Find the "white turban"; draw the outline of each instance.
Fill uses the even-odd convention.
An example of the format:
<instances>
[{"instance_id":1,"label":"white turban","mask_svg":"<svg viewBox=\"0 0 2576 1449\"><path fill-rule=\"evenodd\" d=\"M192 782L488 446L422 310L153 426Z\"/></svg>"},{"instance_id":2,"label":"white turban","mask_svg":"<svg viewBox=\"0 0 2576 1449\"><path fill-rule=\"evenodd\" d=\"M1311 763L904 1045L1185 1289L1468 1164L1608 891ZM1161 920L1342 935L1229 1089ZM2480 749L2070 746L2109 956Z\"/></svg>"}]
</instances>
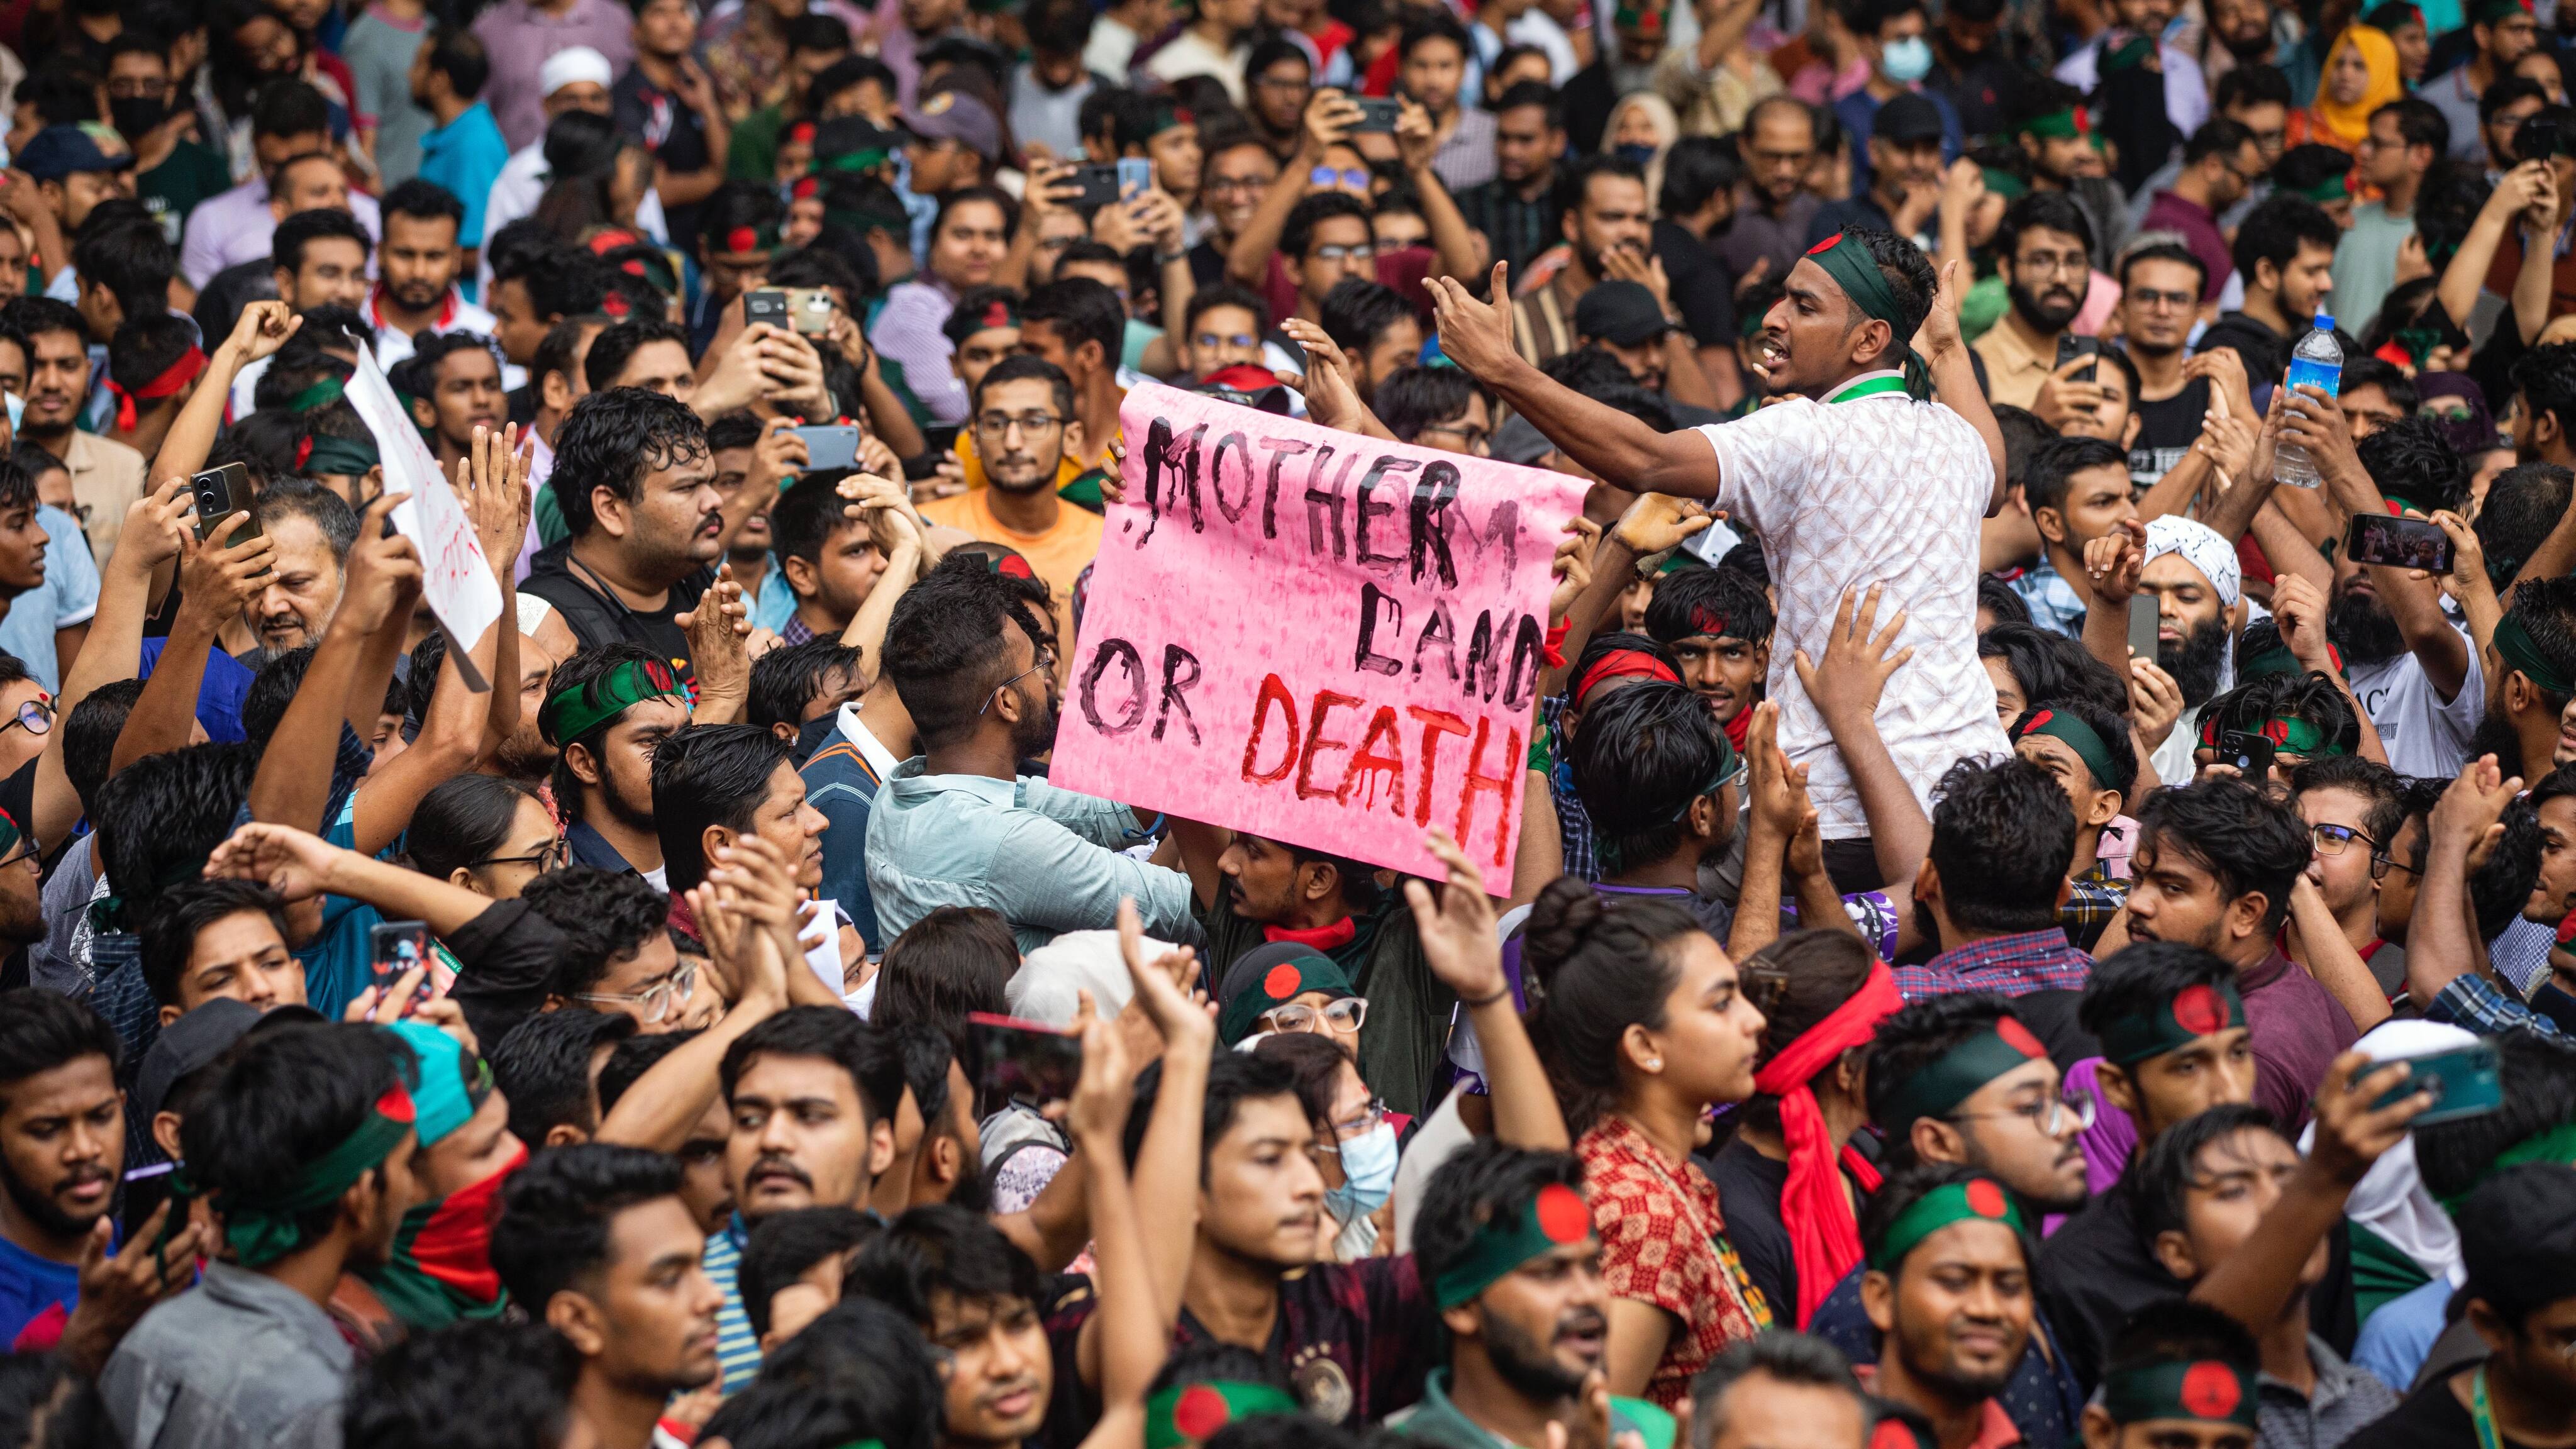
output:
<instances>
[{"instance_id":1,"label":"white turban","mask_svg":"<svg viewBox=\"0 0 2576 1449\"><path fill-rule=\"evenodd\" d=\"M2144 562L2151 563L2164 554L2178 553L2204 576L2218 593L2222 609L2232 609L2238 602L2241 586L2241 568L2235 548L2209 527L2187 518L2169 514L2150 521L2146 527Z\"/></svg>"},{"instance_id":2,"label":"white turban","mask_svg":"<svg viewBox=\"0 0 2576 1449\"><path fill-rule=\"evenodd\" d=\"M587 80L604 88L611 86L614 79L610 61L599 51L589 46L573 46L556 52L543 62L539 75L541 96L550 96L562 87Z\"/></svg>"}]
</instances>

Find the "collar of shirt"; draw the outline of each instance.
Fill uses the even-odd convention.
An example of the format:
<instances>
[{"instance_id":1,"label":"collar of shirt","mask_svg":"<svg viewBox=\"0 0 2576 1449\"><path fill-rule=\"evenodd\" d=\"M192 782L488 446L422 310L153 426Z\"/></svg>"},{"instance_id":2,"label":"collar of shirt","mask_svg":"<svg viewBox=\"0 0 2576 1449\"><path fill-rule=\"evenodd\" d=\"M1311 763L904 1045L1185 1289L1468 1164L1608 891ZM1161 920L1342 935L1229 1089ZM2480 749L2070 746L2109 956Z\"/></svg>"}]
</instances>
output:
<instances>
[{"instance_id":1,"label":"collar of shirt","mask_svg":"<svg viewBox=\"0 0 2576 1449\"><path fill-rule=\"evenodd\" d=\"M839 708L836 729L859 753L881 782L892 777L901 767L903 763L862 723L857 703L846 703Z\"/></svg>"},{"instance_id":2,"label":"collar of shirt","mask_svg":"<svg viewBox=\"0 0 2576 1449\"><path fill-rule=\"evenodd\" d=\"M2052 963L2071 953L2062 928L2054 925L2042 930L1999 936L1971 942L1936 955L1927 964L1927 970L1940 971L1995 970Z\"/></svg>"},{"instance_id":3,"label":"collar of shirt","mask_svg":"<svg viewBox=\"0 0 2576 1449\"><path fill-rule=\"evenodd\" d=\"M268 1276L231 1264L211 1260L204 1268L200 1289L212 1300L233 1309L270 1320L289 1333L306 1350L344 1372L353 1363L353 1351L334 1326L330 1317L300 1293Z\"/></svg>"},{"instance_id":4,"label":"collar of shirt","mask_svg":"<svg viewBox=\"0 0 2576 1449\"><path fill-rule=\"evenodd\" d=\"M2266 1372L2258 1373L2258 1393L2275 1401L2266 1408L2294 1404L2307 1411L2321 1414L2329 1411L2360 1386L2354 1382L2366 1372L2355 1368L2320 1337L2312 1333L2308 1337L2308 1351L2316 1380L2313 1390L2303 1393L2293 1385Z\"/></svg>"},{"instance_id":5,"label":"collar of shirt","mask_svg":"<svg viewBox=\"0 0 2576 1449\"><path fill-rule=\"evenodd\" d=\"M916 756L901 763L884 781L896 800L919 804L938 794L957 793L972 796L998 808L1016 808L1019 788L1016 780L961 774L931 774L926 769L926 757Z\"/></svg>"},{"instance_id":6,"label":"collar of shirt","mask_svg":"<svg viewBox=\"0 0 2576 1449\"><path fill-rule=\"evenodd\" d=\"M2241 969L2238 973L2238 985L2242 994L2248 995L2275 984L2293 965L2276 943L2267 956L2253 967Z\"/></svg>"}]
</instances>

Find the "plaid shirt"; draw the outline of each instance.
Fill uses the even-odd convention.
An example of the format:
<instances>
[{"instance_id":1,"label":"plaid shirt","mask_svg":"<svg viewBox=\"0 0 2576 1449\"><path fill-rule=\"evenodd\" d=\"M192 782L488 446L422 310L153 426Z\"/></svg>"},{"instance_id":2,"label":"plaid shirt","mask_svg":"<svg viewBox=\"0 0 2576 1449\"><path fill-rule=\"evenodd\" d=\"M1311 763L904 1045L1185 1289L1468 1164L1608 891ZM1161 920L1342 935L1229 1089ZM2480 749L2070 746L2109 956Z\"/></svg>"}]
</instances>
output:
<instances>
[{"instance_id":1,"label":"plaid shirt","mask_svg":"<svg viewBox=\"0 0 2576 1449\"><path fill-rule=\"evenodd\" d=\"M2089 976L2092 958L2069 944L2061 928L1987 938L1938 954L1924 965L1892 968L1900 994L1909 1003L1947 994L1982 992L2011 997L2048 989L2082 990Z\"/></svg>"},{"instance_id":2,"label":"plaid shirt","mask_svg":"<svg viewBox=\"0 0 2576 1449\"><path fill-rule=\"evenodd\" d=\"M2078 950L2091 952L2110 923L2124 911L2128 882L2110 879L2098 862L2091 870L2070 880L2070 895L2060 908L2059 919L2068 943Z\"/></svg>"},{"instance_id":3,"label":"plaid shirt","mask_svg":"<svg viewBox=\"0 0 2576 1449\"><path fill-rule=\"evenodd\" d=\"M2424 1012L2425 1019L2459 1026L2480 1035L2493 1036L2519 1027L2553 1037L2561 1035L2557 1024L2473 971L2457 975L2439 991Z\"/></svg>"},{"instance_id":4,"label":"plaid shirt","mask_svg":"<svg viewBox=\"0 0 2576 1449\"><path fill-rule=\"evenodd\" d=\"M1553 763L1550 775L1550 790L1557 817L1561 843L1561 865L1564 873L1586 881L1596 881L1599 877L1594 833L1585 810L1573 786L1570 763L1566 759L1558 723L1566 704L1565 694L1547 696L1541 703L1541 724L1550 737Z\"/></svg>"}]
</instances>

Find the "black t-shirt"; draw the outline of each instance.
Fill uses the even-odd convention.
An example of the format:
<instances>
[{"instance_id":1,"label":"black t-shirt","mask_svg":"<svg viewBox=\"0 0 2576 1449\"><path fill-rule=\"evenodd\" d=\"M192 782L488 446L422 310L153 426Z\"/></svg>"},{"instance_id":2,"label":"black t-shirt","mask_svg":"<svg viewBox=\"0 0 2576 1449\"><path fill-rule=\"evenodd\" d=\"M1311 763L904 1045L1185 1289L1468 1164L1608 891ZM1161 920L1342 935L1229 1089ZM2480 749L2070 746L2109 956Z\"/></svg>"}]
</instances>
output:
<instances>
[{"instance_id":1,"label":"black t-shirt","mask_svg":"<svg viewBox=\"0 0 2576 1449\"><path fill-rule=\"evenodd\" d=\"M675 173L697 172L710 165L711 156L700 117L677 96L657 89L647 78L640 66L633 66L612 88L613 117L620 130L641 139L654 158ZM668 233L682 249L692 248L698 233L700 203L665 206Z\"/></svg>"},{"instance_id":2,"label":"black t-shirt","mask_svg":"<svg viewBox=\"0 0 2576 1449\"><path fill-rule=\"evenodd\" d=\"M2149 1256L2141 1243L2135 1204L2125 1181L2097 1198L2041 1244L2037 1284L2041 1305L2079 1381L2088 1392L2095 1385L2109 1340L2131 1313L2150 1303L2184 1295L2186 1287Z\"/></svg>"},{"instance_id":3,"label":"black t-shirt","mask_svg":"<svg viewBox=\"0 0 2576 1449\"><path fill-rule=\"evenodd\" d=\"M1734 281L1712 250L1702 239L1677 223L1659 218L1653 225L1653 252L1664 264L1671 294L1695 343L1702 347L1728 347L1735 341L1736 323L1732 289Z\"/></svg>"},{"instance_id":4,"label":"black t-shirt","mask_svg":"<svg viewBox=\"0 0 2576 1449\"><path fill-rule=\"evenodd\" d=\"M686 631L675 621L678 614L690 611L715 580L714 569L703 569L672 587L663 608L651 612L637 611L602 593L574 567L567 567L569 544L544 550L521 590L547 600L561 611L580 644L587 649L618 640L641 645L668 662L694 695L694 672L689 660L690 646Z\"/></svg>"},{"instance_id":5,"label":"black t-shirt","mask_svg":"<svg viewBox=\"0 0 2576 1449\"><path fill-rule=\"evenodd\" d=\"M1788 1175L1788 1163L1767 1158L1738 1135L1701 1164L1719 1191L1726 1240L1733 1245L1748 1279L1764 1293L1776 1319L1794 1320L1798 1304L1799 1280L1792 1243L1784 1222L1781 1203ZM1861 1139L1855 1139L1855 1146L1869 1145Z\"/></svg>"},{"instance_id":6,"label":"black t-shirt","mask_svg":"<svg viewBox=\"0 0 2576 1449\"><path fill-rule=\"evenodd\" d=\"M2476 1449L2480 1442L2473 1417L2452 1390L2447 1375L2429 1383L2405 1399L2397 1409L2359 1431L2346 1441L2344 1449ZM2525 1449L2521 1442L2499 1432L2501 1443L2509 1449Z\"/></svg>"},{"instance_id":7,"label":"black t-shirt","mask_svg":"<svg viewBox=\"0 0 2576 1449\"><path fill-rule=\"evenodd\" d=\"M2209 404L2210 386L2206 378L2192 378L2174 396L2158 401L2141 399L2133 402L2133 411L2140 421L2140 430L2130 452L2129 466L2134 485L2148 487L2180 463L2200 435Z\"/></svg>"}]
</instances>

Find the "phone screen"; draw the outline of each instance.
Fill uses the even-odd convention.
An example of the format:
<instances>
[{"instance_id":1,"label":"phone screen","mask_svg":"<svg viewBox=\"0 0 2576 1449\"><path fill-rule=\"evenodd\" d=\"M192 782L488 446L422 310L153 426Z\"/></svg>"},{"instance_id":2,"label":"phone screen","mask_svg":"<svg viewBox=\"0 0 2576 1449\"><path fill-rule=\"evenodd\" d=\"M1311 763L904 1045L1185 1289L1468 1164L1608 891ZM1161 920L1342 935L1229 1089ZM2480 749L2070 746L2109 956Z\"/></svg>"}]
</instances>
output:
<instances>
[{"instance_id":1,"label":"phone screen","mask_svg":"<svg viewBox=\"0 0 2576 1449\"><path fill-rule=\"evenodd\" d=\"M1036 1104L1069 1098L1080 1076L1082 1055L1079 1037L1045 1024L975 1011L968 1016L969 1052L974 1060L979 1101L995 1105L1014 1100Z\"/></svg>"},{"instance_id":2,"label":"phone screen","mask_svg":"<svg viewBox=\"0 0 2576 1449\"><path fill-rule=\"evenodd\" d=\"M2158 595L2141 593L2132 597L2129 604L2127 641L2132 657L2154 661L2159 653L2160 601Z\"/></svg>"},{"instance_id":3,"label":"phone screen","mask_svg":"<svg viewBox=\"0 0 2576 1449\"><path fill-rule=\"evenodd\" d=\"M2419 570L2438 575L2449 573L2453 567L2455 548L2449 535L2437 525L2424 520L2362 514L2353 518L2346 537L2348 553L2355 562Z\"/></svg>"},{"instance_id":4,"label":"phone screen","mask_svg":"<svg viewBox=\"0 0 2576 1449\"><path fill-rule=\"evenodd\" d=\"M377 924L370 928L372 982L380 991L389 990L406 973L430 961L431 943L429 928L421 921L392 921ZM430 984L425 973L420 988L425 992Z\"/></svg>"}]
</instances>

